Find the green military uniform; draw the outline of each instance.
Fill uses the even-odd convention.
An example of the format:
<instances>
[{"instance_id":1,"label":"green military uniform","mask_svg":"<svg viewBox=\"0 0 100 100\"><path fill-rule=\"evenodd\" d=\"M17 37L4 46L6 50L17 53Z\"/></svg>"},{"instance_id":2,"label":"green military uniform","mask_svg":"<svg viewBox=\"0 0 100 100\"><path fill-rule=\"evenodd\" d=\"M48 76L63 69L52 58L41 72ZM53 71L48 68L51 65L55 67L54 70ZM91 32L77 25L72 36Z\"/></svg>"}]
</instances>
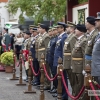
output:
<instances>
[{"instance_id":1,"label":"green military uniform","mask_svg":"<svg viewBox=\"0 0 100 100\"><path fill-rule=\"evenodd\" d=\"M91 36L88 36L87 41L86 45L87 43L85 51L85 55L92 56L92 52L94 44L95 37L97 36L98 32L98 30L96 29L89 35ZM91 66L91 60L85 59L85 66L84 67L88 65Z\"/></svg>"},{"instance_id":2,"label":"green military uniform","mask_svg":"<svg viewBox=\"0 0 100 100\"><path fill-rule=\"evenodd\" d=\"M85 65L85 50L86 42L86 37L84 35L76 42L72 52L72 69L73 73L77 74L75 76L75 96L78 95L78 94L80 91L84 83L84 77L82 73L84 65Z\"/></svg>"},{"instance_id":3,"label":"green military uniform","mask_svg":"<svg viewBox=\"0 0 100 100\"><path fill-rule=\"evenodd\" d=\"M45 32L44 34L40 35L36 42L38 43L35 45L38 45L37 54L36 55L38 59L39 62L41 59L41 54L44 54L46 59L46 54L49 41L50 41L50 37L49 37L48 33ZM45 84L44 82L45 86L50 86L50 82L45 78ZM47 65L47 67L48 67L48 66ZM48 68L47 69L48 71Z\"/></svg>"},{"instance_id":4,"label":"green military uniform","mask_svg":"<svg viewBox=\"0 0 100 100\"><path fill-rule=\"evenodd\" d=\"M71 64L71 53L73 49L74 45L76 41L76 37L72 32L71 35L70 33L68 37L65 41L64 47L63 54L64 52L63 57L63 65L64 69L68 70L67 71L67 74L69 78L70 83L72 88L72 94L74 91L74 87L73 89L74 83L74 73L72 73Z\"/></svg>"},{"instance_id":5,"label":"green military uniform","mask_svg":"<svg viewBox=\"0 0 100 100\"><path fill-rule=\"evenodd\" d=\"M45 33L39 37L38 46L38 61L42 60L41 59L41 54L43 53L45 56L46 59L46 53L48 44L50 40L50 38L48 34L46 33Z\"/></svg>"}]
</instances>

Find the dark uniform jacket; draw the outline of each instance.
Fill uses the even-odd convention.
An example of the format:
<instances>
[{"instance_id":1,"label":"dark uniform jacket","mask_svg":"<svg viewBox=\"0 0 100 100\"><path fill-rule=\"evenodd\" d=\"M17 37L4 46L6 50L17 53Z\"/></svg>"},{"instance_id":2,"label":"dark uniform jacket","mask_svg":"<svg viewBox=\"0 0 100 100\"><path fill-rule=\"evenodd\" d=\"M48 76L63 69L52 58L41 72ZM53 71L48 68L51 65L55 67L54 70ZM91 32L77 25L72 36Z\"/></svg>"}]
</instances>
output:
<instances>
[{"instance_id":1,"label":"dark uniform jacket","mask_svg":"<svg viewBox=\"0 0 100 100\"><path fill-rule=\"evenodd\" d=\"M54 53L56 44L57 38L57 36L53 37L50 41L50 46L48 58L48 62L49 64L53 64L54 58Z\"/></svg>"},{"instance_id":2,"label":"dark uniform jacket","mask_svg":"<svg viewBox=\"0 0 100 100\"><path fill-rule=\"evenodd\" d=\"M61 36L59 35L57 40L54 54L54 59L53 66L57 67L58 63L58 61L59 57L63 59L63 50L65 39L67 38L67 34L65 33Z\"/></svg>"},{"instance_id":3,"label":"dark uniform jacket","mask_svg":"<svg viewBox=\"0 0 100 100\"><path fill-rule=\"evenodd\" d=\"M32 57L34 61L37 61L35 54L36 56L35 44L35 42L39 35L35 35L37 36L33 37L32 41L31 39L30 50L32 54Z\"/></svg>"}]
</instances>

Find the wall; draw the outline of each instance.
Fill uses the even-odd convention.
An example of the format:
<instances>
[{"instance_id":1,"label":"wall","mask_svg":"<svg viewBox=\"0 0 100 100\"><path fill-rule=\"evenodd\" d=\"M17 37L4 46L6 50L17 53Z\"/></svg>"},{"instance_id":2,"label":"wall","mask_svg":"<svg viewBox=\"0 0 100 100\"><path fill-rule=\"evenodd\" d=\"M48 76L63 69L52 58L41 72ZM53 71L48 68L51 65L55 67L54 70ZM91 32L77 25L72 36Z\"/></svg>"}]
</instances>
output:
<instances>
[{"instance_id":1,"label":"wall","mask_svg":"<svg viewBox=\"0 0 100 100\"><path fill-rule=\"evenodd\" d=\"M9 21L9 13L7 9L5 7L6 3L5 2L1 2L0 5L0 18L1 16L0 20L1 18L0 23L0 27L4 27L5 22L8 21Z\"/></svg>"},{"instance_id":2,"label":"wall","mask_svg":"<svg viewBox=\"0 0 100 100\"><path fill-rule=\"evenodd\" d=\"M68 21L72 21L72 7L78 4L77 0L67 0L67 19Z\"/></svg>"},{"instance_id":3,"label":"wall","mask_svg":"<svg viewBox=\"0 0 100 100\"><path fill-rule=\"evenodd\" d=\"M100 0L89 0L89 16L95 16L96 17L97 16L97 12L100 12L100 2L99 4Z\"/></svg>"},{"instance_id":4,"label":"wall","mask_svg":"<svg viewBox=\"0 0 100 100\"><path fill-rule=\"evenodd\" d=\"M86 20L86 19L89 15L89 10L88 3L84 3L86 4L77 5L72 8L72 19L73 23L79 24L78 23L78 10L85 9L85 22Z\"/></svg>"}]
</instances>

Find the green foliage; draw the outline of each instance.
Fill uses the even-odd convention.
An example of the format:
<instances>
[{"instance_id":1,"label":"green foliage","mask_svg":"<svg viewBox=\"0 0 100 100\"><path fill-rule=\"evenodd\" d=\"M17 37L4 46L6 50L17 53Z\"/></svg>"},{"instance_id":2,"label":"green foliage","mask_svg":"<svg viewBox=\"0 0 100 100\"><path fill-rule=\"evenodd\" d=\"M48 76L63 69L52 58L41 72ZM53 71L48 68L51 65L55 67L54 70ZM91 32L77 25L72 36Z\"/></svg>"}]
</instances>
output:
<instances>
[{"instance_id":1,"label":"green foliage","mask_svg":"<svg viewBox=\"0 0 100 100\"><path fill-rule=\"evenodd\" d=\"M55 20L55 21L63 19L61 18L64 17L66 13L65 14L66 10L66 0L10 0L10 1L6 7L7 7L9 12L13 14L14 14L16 13L18 8L20 8L22 12L22 13L19 18L21 18L19 19L23 22L24 21L23 18L23 12L25 12L27 16L32 16L35 20L36 23L43 21L44 16L47 20L52 20L53 17Z\"/></svg>"},{"instance_id":2,"label":"green foliage","mask_svg":"<svg viewBox=\"0 0 100 100\"><path fill-rule=\"evenodd\" d=\"M13 52L4 52L1 56L0 58L1 62L2 63L9 66L10 64L11 66L14 62L13 57Z\"/></svg>"},{"instance_id":3,"label":"green foliage","mask_svg":"<svg viewBox=\"0 0 100 100\"><path fill-rule=\"evenodd\" d=\"M78 0L78 3L81 4L89 1L87 0Z\"/></svg>"}]
</instances>

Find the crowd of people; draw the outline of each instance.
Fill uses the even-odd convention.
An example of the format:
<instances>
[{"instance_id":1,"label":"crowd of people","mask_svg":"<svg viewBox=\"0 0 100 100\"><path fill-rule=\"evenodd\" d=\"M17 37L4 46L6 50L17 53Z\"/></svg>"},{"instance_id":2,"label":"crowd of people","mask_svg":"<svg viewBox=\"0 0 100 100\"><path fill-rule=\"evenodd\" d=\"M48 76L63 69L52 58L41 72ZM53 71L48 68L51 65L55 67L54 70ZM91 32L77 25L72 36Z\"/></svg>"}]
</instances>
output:
<instances>
[{"instance_id":1,"label":"crowd of people","mask_svg":"<svg viewBox=\"0 0 100 100\"><path fill-rule=\"evenodd\" d=\"M15 38L13 37L15 37L12 33L11 36L7 34L7 29L4 29L4 33L1 39L1 37L0 37L2 49L4 51L9 50L9 45L13 50L15 44L16 54L17 52L17 57L19 60L19 54L22 49L25 63L26 78L25 81L28 81L28 71L29 69L27 56L28 58L29 51L31 51L33 60L33 65L36 73L38 73L39 69L39 65L41 58L41 56L42 52L45 56L46 67L48 74L54 77L57 73L58 60L60 56L61 59L62 57L63 65L63 74L66 81L66 85L68 86L68 77L72 90L72 94L73 96L77 96L81 89L84 84L84 75L88 74L84 70L87 65L91 68L91 75L95 81L99 83L100 85L100 56L99 58L100 52L100 12L97 13L97 18L90 16L86 18L86 22L85 25L81 24L76 25L68 20L66 24L63 22L58 22L56 26L50 27L44 24L39 24L38 26L30 25L29 30L27 30L24 34L20 34ZM53 86L51 89L51 84L45 77L44 90L48 90L49 92L53 94L53 97L57 97L57 80L56 78L53 82ZM35 75L32 81L33 86L37 86L40 85L40 75L36 76ZM68 95L66 92L65 88L62 83L62 100L68 100ZM86 97L83 92L83 95L78 99L81 100L86 100L85 97ZM95 100L94 96L93 98L92 96L91 100Z\"/></svg>"}]
</instances>

